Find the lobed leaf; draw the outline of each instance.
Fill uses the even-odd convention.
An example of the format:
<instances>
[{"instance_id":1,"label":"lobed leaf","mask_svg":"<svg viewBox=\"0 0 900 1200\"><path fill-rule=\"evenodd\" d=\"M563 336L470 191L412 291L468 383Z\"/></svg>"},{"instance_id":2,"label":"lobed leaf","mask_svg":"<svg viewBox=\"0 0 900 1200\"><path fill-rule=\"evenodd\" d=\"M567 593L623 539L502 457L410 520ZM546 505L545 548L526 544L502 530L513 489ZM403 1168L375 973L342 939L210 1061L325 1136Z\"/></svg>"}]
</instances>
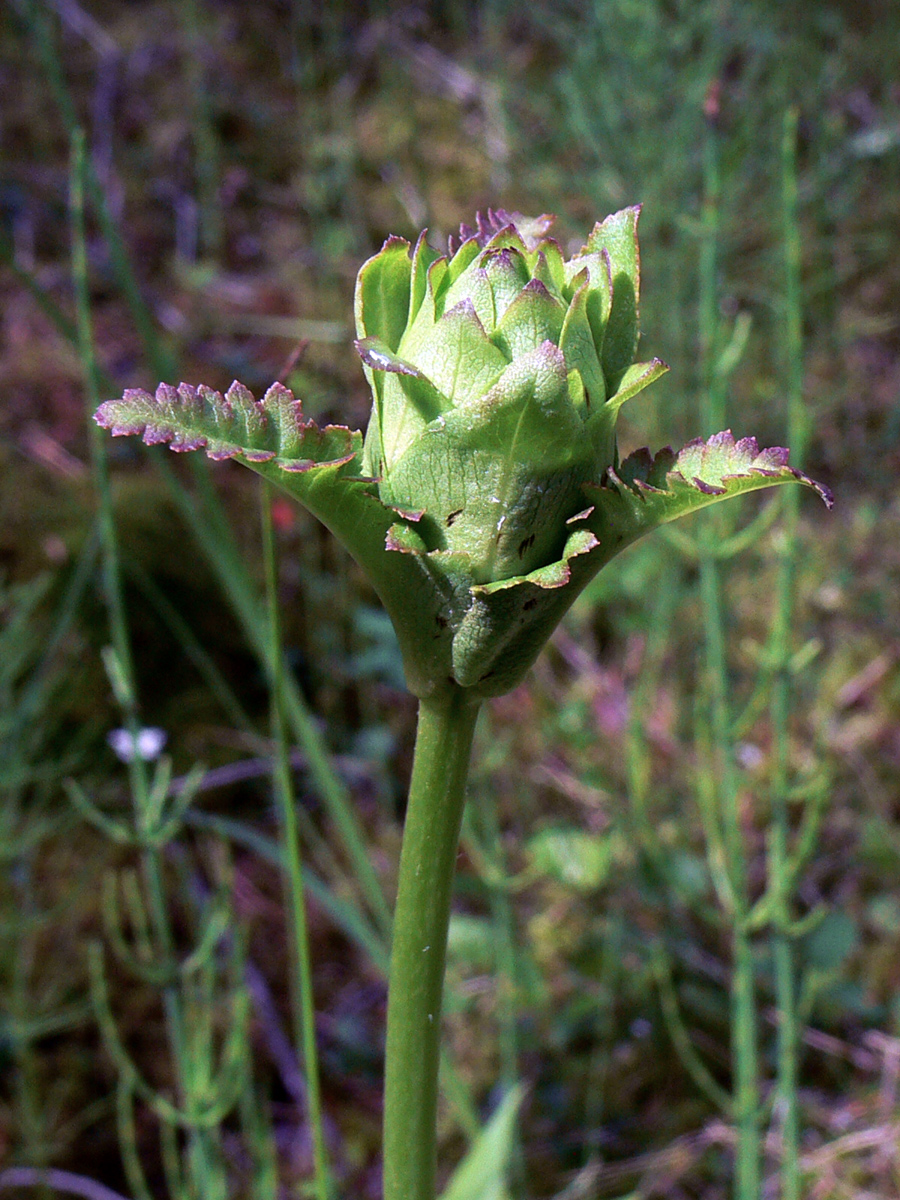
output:
<instances>
[{"instance_id":1,"label":"lobed leaf","mask_svg":"<svg viewBox=\"0 0 900 1200\"><path fill-rule=\"evenodd\" d=\"M154 396L139 390L128 390L121 399L104 402L94 418L115 435L141 435L148 444L167 443L177 451L204 449L211 458L236 458L297 499L338 538L367 574L394 622L403 652L409 686L418 695L426 694L445 676L450 642L440 637L422 640L421 630L434 628L434 585L410 555L391 553L385 542L399 513L379 500L373 480L358 477L361 434L340 426L319 427L303 418L300 404L283 385L275 384L259 402L241 384L233 384L225 396L208 388L181 385L178 389L162 384Z\"/></svg>"},{"instance_id":2,"label":"lobed leaf","mask_svg":"<svg viewBox=\"0 0 900 1200\"><path fill-rule=\"evenodd\" d=\"M300 472L322 465L339 466L353 461L361 445L361 435L343 426L318 427L313 421L304 419L300 402L289 389L276 382L258 402L246 387L235 380L224 395L205 386L159 384L154 396L140 389L127 389L121 399L105 401L98 409L94 419L114 436L141 435L147 445L166 443L175 451L205 450L212 459L244 458L249 464L275 460L283 471Z\"/></svg>"},{"instance_id":3,"label":"lobed leaf","mask_svg":"<svg viewBox=\"0 0 900 1200\"><path fill-rule=\"evenodd\" d=\"M245 458L250 464L276 460L283 471L298 472L326 464L335 467L352 461L360 447L361 435L342 425L327 425L323 428L305 419L299 402L291 390L276 382L259 401L254 400L252 392L235 380L223 397L222 392L183 383L176 388L162 382L152 397L148 391L128 389L120 400L108 400L97 409L95 421L115 437L141 433L146 444L168 443L173 450L205 450L210 458Z\"/></svg>"},{"instance_id":4,"label":"lobed leaf","mask_svg":"<svg viewBox=\"0 0 900 1200\"><path fill-rule=\"evenodd\" d=\"M813 488L830 508L833 500L828 489L788 464L788 452L782 448L760 450L754 438L735 439L729 430L708 439L690 442L677 454L668 448L653 456L645 448L630 456L600 484L587 484L582 488L591 505L567 522L571 530L561 560L527 574L470 589L471 600L453 642L454 677L483 696L500 695L519 684L554 628L585 585L619 552L660 525L724 499L779 484L797 482Z\"/></svg>"},{"instance_id":5,"label":"lobed leaf","mask_svg":"<svg viewBox=\"0 0 900 1200\"><path fill-rule=\"evenodd\" d=\"M760 450L754 437L736 440L729 429L711 437L705 442L701 437L688 443L676 454L668 448L653 456L646 450L638 450L622 463L617 472L610 472L609 483L601 486L600 491L616 488L621 496L623 486L639 498L644 509L658 517L657 523L670 520L720 499L783 482L799 482L814 489L829 508L833 502L830 490L789 464L789 451L781 446Z\"/></svg>"}]
</instances>

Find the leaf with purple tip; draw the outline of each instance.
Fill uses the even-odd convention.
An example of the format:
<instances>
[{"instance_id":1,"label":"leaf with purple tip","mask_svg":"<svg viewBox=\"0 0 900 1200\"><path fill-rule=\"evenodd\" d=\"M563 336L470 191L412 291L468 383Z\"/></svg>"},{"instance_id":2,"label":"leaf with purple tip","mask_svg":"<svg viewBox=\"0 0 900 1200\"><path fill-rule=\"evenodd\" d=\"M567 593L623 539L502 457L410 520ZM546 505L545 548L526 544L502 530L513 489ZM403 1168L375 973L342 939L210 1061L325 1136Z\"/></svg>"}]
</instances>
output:
<instances>
[{"instance_id":1,"label":"leaf with purple tip","mask_svg":"<svg viewBox=\"0 0 900 1200\"><path fill-rule=\"evenodd\" d=\"M754 437L735 440L731 431L724 431L706 440L698 439L688 443L678 454L666 449L653 458L646 450L638 451L623 462L617 471L610 471L604 484L586 484L585 491L596 507L588 523L602 543L621 548L662 524L721 500L778 484L797 482L814 489L829 508L833 503L828 489L788 463L788 451L779 447L760 450Z\"/></svg>"}]
</instances>

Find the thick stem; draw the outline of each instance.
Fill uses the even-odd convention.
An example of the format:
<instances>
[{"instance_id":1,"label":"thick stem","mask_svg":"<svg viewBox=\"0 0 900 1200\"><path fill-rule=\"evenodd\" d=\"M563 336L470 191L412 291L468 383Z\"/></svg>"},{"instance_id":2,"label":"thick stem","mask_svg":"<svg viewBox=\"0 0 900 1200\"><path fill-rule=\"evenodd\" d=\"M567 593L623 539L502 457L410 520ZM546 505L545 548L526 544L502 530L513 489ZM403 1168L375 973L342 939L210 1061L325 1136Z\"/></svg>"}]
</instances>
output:
<instances>
[{"instance_id":1,"label":"thick stem","mask_svg":"<svg viewBox=\"0 0 900 1200\"><path fill-rule=\"evenodd\" d=\"M384 1200L435 1200L436 1126L441 1005L452 887L465 795L465 786L478 705L467 698L463 690L453 685L452 690L420 703L418 729L402 847L390 964L386 1056L384 1136Z\"/></svg>"}]
</instances>

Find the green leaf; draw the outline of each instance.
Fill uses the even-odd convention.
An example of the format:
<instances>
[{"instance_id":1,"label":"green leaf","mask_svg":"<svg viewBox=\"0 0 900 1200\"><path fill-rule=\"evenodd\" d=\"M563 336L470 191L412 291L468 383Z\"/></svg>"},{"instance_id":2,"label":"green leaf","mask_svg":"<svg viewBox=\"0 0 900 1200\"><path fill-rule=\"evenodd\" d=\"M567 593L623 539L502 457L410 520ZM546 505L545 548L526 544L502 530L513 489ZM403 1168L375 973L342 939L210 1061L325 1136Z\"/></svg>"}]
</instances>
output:
<instances>
[{"instance_id":1,"label":"green leaf","mask_svg":"<svg viewBox=\"0 0 900 1200\"><path fill-rule=\"evenodd\" d=\"M540 249L528 255L528 262L533 278L539 279L557 298L562 299L565 286L565 269L562 251L556 239L548 238L541 243Z\"/></svg>"},{"instance_id":2,"label":"green leaf","mask_svg":"<svg viewBox=\"0 0 900 1200\"><path fill-rule=\"evenodd\" d=\"M385 243L381 251L364 263L357 277L354 302L357 334L360 339L372 338L396 352L406 328L412 297L413 262L410 256L410 246L407 240L391 236ZM364 361L364 370L375 399L373 415L367 432L364 456L367 468L384 457L382 437L385 376L375 371ZM424 252L421 238L415 249L420 257Z\"/></svg>"},{"instance_id":3,"label":"green leaf","mask_svg":"<svg viewBox=\"0 0 900 1200\"><path fill-rule=\"evenodd\" d=\"M493 292L495 312L495 323L501 319L507 310L530 280L528 267L524 257L513 248L507 248L485 253L480 260Z\"/></svg>"},{"instance_id":4,"label":"green leaf","mask_svg":"<svg viewBox=\"0 0 900 1200\"><path fill-rule=\"evenodd\" d=\"M606 398L605 382L587 312L588 299L590 294L588 279L577 289L568 308L560 336L559 345L565 357L567 368L578 370L585 389L585 406L588 412L595 411L603 404Z\"/></svg>"},{"instance_id":5,"label":"green leaf","mask_svg":"<svg viewBox=\"0 0 900 1200\"><path fill-rule=\"evenodd\" d=\"M667 449L652 457L647 450L638 451L623 462L617 472L610 470L603 485L587 484L584 491L597 507L586 522L607 550L614 553L656 527L722 499L785 482L800 482L816 490L829 508L832 502L829 490L788 464L788 450L778 447L760 451L754 438L735 439L730 431L723 431L704 442L702 438L688 443L677 455Z\"/></svg>"},{"instance_id":6,"label":"green leaf","mask_svg":"<svg viewBox=\"0 0 900 1200\"><path fill-rule=\"evenodd\" d=\"M525 259L527 249L524 238L514 222L510 219L510 222L502 227L486 242L484 249L489 252L506 249L512 250Z\"/></svg>"},{"instance_id":7,"label":"green leaf","mask_svg":"<svg viewBox=\"0 0 900 1200\"><path fill-rule=\"evenodd\" d=\"M448 264L446 278L448 287L454 283L479 255L481 251L481 246L477 238L472 238L464 241L453 255Z\"/></svg>"},{"instance_id":8,"label":"green leaf","mask_svg":"<svg viewBox=\"0 0 900 1200\"><path fill-rule=\"evenodd\" d=\"M466 555L472 583L522 574L558 556L566 534L565 521L581 503L580 485L590 474L581 419L569 400L564 360L559 350L549 342L510 364L494 387L468 405L451 409L428 427L391 469L388 480L392 503L426 510L423 533L433 550L448 550Z\"/></svg>"},{"instance_id":9,"label":"green leaf","mask_svg":"<svg viewBox=\"0 0 900 1200\"><path fill-rule=\"evenodd\" d=\"M387 548L388 532L397 521L397 512L380 500L371 481L357 476L361 435L344 427L326 426L323 430L303 418L301 406L289 390L276 383L258 403L244 386L234 383L225 396L208 388L182 385L177 389L161 384L154 397L140 390L127 390L122 399L108 401L99 407L95 420L116 435L141 435L148 444L169 442L175 451L205 449L212 459L236 458L297 499L337 537L366 573L394 622L404 659L408 685L416 695L428 694L449 673L451 633L437 622L435 586L414 555L395 553Z\"/></svg>"},{"instance_id":10,"label":"green leaf","mask_svg":"<svg viewBox=\"0 0 900 1200\"><path fill-rule=\"evenodd\" d=\"M465 299L447 312L436 322L410 356L414 358L418 368L442 394L458 404L463 404L482 395L494 384L508 364L508 359L488 338L470 299Z\"/></svg>"},{"instance_id":11,"label":"green leaf","mask_svg":"<svg viewBox=\"0 0 900 1200\"><path fill-rule=\"evenodd\" d=\"M530 275L523 255L511 248L482 252L453 283L442 298L444 311L448 311L467 297L471 298L486 329L490 330L508 306L529 281Z\"/></svg>"},{"instance_id":12,"label":"green leaf","mask_svg":"<svg viewBox=\"0 0 900 1200\"><path fill-rule=\"evenodd\" d=\"M127 389L121 399L104 402L95 415L96 422L115 436L142 434L145 444L169 443L176 452L203 449L215 460L239 457L252 464L276 460L283 471L304 472L317 465L341 466L352 461L360 450L361 435L342 426L318 427L314 422L304 420L300 403L282 384L274 383L259 402L246 387L235 381L224 395L202 385L196 388L184 383L177 388L161 383L154 396L139 389Z\"/></svg>"},{"instance_id":13,"label":"green leaf","mask_svg":"<svg viewBox=\"0 0 900 1200\"><path fill-rule=\"evenodd\" d=\"M501 317L490 339L512 360L522 357L548 341L558 346L566 313L561 303L552 296L544 284L537 280L532 280L519 293Z\"/></svg>"},{"instance_id":14,"label":"green leaf","mask_svg":"<svg viewBox=\"0 0 900 1200\"><path fill-rule=\"evenodd\" d=\"M424 425L433 420L448 407L450 402L442 395L417 367L397 355L384 343L373 337L355 341L355 346L362 360L370 369L395 375L401 391L413 404ZM385 400L383 420L387 425L387 402Z\"/></svg>"},{"instance_id":15,"label":"green leaf","mask_svg":"<svg viewBox=\"0 0 900 1200\"><path fill-rule=\"evenodd\" d=\"M516 1086L506 1096L462 1162L457 1168L441 1196L441 1200L508 1200L507 1175L515 1137L515 1123L524 1094L522 1086Z\"/></svg>"},{"instance_id":16,"label":"green leaf","mask_svg":"<svg viewBox=\"0 0 900 1200\"><path fill-rule=\"evenodd\" d=\"M528 841L528 852L535 868L543 874L576 891L589 892L597 889L606 881L612 861L612 841L608 835L594 834L575 828L551 828L542 831Z\"/></svg>"},{"instance_id":17,"label":"green leaf","mask_svg":"<svg viewBox=\"0 0 900 1200\"><path fill-rule=\"evenodd\" d=\"M503 694L521 681L566 610L594 575L623 549L662 524L724 499L777 484L799 482L816 490L830 508L832 502L829 490L787 464L787 451L777 448L760 451L752 437L736 442L729 430L708 440L689 443L678 455L666 449L653 458L647 450L638 451L621 464L618 473L610 471L604 484L585 484L582 489L590 506L567 522L571 532L560 560L532 573L472 588L472 600L453 642L454 677L484 697Z\"/></svg>"},{"instance_id":18,"label":"green leaf","mask_svg":"<svg viewBox=\"0 0 900 1200\"><path fill-rule=\"evenodd\" d=\"M396 351L406 328L410 307L410 287L412 271L409 242L404 239L392 236L385 242L381 251L366 262L359 272L355 294L355 310L357 333L360 338L374 337L385 343L390 349Z\"/></svg>"},{"instance_id":19,"label":"green leaf","mask_svg":"<svg viewBox=\"0 0 900 1200\"><path fill-rule=\"evenodd\" d=\"M633 362L637 348L639 328L638 311L640 280L640 264L637 231L640 206L631 206L611 215L596 225L587 242L583 253L595 253L605 250L609 253L612 287L612 305L604 336L602 359L604 373L610 392L615 392L624 373Z\"/></svg>"},{"instance_id":20,"label":"green leaf","mask_svg":"<svg viewBox=\"0 0 900 1200\"><path fill-rule=\"evenodd\" d=\"M449 292L447 306L448 310L465 300L470 300L485 331L493 330L497 320L497 310L495 296L488 273L483 267L473 266Z\"/></svg>"},{"instance_id":21,"label":"green leaf","mask_svg":"<svg viewBox=\"0 0 900 1200\"><path fill-rule=\"evenodd\" d=\"M429 270L431 266L440 256L438 252L430 247L426 241L427 230L423 230L420 234L412 255L409 310L407 321L407 327L411 326L415 320L423 303L426 293Z\"/></svg>"},{"instance_id":22,"label":"green leaf","mask_svg":"<svg viewBox=\"0 0 900 1200\"><path fill-rule=\"evenodd\" d=\"M646 363L634 363L625 371L619 383L617 391L609 398L607 405L615 411L619 409L623 403L643 390L658 378L669 370L668 365L657 357Z\"/></svg>"},{"instance_id":23,"label":"green leaf","mask_svg":"<svg viewBox=\"0 0 900 1200\"><path fill-rule=\"evenodd\" d=\"M599 544L590 530L578 529L571 531L560 559L527 575L472 588L470 602L453 641L453 673L458 682L485 697L504 694L520 682L576 595L603 562L592 567L590 555Z\"/></svg>"}]
</instances>

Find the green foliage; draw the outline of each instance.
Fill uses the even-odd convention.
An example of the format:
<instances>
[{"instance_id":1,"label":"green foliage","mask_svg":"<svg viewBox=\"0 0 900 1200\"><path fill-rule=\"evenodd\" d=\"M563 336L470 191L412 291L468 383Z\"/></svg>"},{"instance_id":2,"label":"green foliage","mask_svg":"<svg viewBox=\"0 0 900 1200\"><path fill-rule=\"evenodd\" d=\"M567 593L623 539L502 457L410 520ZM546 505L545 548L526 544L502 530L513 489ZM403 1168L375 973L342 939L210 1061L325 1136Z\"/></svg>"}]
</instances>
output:
<instances>
[{"instance_id":1,"label":"green foliage","mask_svg":"<svg viewBox=\"0 0 900 1200\"><path fill-rule=\"evenodd\" d=\"M593 892L605 882L612 862L613 844L609 837L589 834L577 828L552 828L543 831L529 840L528 851L533 867L536 871L553 879L576 892Z\"/></svg>"},{"instance_id":2,"label":"green foliage","mask_svg":"<svg viewBox=\"0 0 900 1200\"><path fill-rule=\"evenodd\" d=\"M457 1168L441 1195L441 1200L509 1200L507 1179L514 1143L515 1121L524 1096L522 1088L516 1088L506 1095L461 1164Z\"/></svg>"}]
</instances>

